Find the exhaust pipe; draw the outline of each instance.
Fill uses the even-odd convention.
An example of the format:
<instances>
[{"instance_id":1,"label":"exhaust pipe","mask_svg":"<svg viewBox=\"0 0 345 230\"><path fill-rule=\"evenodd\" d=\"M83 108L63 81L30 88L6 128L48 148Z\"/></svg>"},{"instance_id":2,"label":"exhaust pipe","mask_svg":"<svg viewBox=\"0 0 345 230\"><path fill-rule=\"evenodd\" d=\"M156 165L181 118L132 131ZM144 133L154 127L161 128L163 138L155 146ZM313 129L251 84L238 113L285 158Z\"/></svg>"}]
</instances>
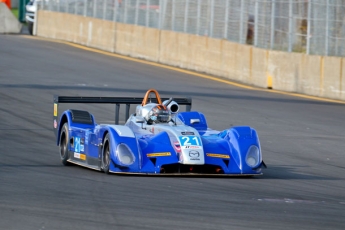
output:
<instances>
[{"instance_id":1,"label":"exhaust pipe","mask_svg":"<svg viewBox=\"0 0 345 230\"><path fill-rule=\"evenodd\" d=\"M179 106L174 100L173 102L173 98L170 98L170 99L163 102L163 106L164 105L173 113L177 113L179 110Z\"/></svg>"}]
</instances>

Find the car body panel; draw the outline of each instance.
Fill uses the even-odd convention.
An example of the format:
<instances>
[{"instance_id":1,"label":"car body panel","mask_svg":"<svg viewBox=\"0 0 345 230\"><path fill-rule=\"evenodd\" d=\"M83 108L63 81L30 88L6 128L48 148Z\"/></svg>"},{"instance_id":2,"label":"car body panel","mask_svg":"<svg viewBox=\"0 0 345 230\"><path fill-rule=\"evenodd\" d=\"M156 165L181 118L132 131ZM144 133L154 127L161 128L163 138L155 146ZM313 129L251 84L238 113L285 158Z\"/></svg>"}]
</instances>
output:
<instances>
[{"instance_id":1,"label":"car body panel","mask_svg":"<svg viewBox=\"0 0 345 230\"><path fill-rule=\"evenodd\" d=\"M265 166L262 160L261 148L256 130L247 126L233 127L220 131L209 129L204 114L196 111L178 112L174 113L170 122L147 124L142 118L140 113L130 115L124 125L110 124L97 124L93 115L85 111L67 110L62 113L57 123L57 113L57 106L54 105L54 127L57 138L57 145L60 145L60 134L64 123L68 124L69 139L67 147L69 154L68 161L83 166L102 171L102 153L105 137L109 137L110 153L110 159L109 171L113 173L156 175L154 174L177 175L227 175L231 176L246 175L262 175L261 167Z\"/></svg>"}]
</instances>

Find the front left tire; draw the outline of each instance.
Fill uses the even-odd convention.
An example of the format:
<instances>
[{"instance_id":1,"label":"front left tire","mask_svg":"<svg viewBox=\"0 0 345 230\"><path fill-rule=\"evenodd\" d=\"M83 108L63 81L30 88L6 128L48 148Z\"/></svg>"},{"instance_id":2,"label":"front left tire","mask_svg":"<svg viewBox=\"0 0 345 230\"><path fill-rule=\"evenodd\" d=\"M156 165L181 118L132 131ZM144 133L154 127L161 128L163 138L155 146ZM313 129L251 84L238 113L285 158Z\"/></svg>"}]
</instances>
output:
<instances>
[{"instance_id":1,"label":"front left tire","mask_svg":"<svg viewBox=\"0 0 345 230\"><path fill-rule=\"evenodd\" d=\"M101 168L104 173L109 174L110 162L111 161L110 156L110 141L109 134L107 134L104 139L103 144L102 153L101 164Z\"/></svg>"},{"instance_id":2,"label":"front left tire","mask_svg":"<svg viewBox=\"0 0 345 230\"><path fill-rule=\"evenodd\" d=\"M69 165L68 158L69 160L68 143L69 137L68 128L68 124L66 121L63 126L60 133L60 140L59 144L60 152L60 156L62 164L66 166Z\"/></svg>"}]
</instances>

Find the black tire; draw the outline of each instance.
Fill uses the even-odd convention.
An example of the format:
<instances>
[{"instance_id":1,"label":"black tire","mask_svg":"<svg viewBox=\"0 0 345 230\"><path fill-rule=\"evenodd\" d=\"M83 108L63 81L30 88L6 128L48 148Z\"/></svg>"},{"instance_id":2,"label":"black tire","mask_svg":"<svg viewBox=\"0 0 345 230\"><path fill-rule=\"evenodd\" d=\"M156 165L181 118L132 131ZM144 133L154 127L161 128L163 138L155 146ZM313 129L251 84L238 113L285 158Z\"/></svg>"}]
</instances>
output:
<instances>
[{"instance_id":1,"label":"black tire","mask_svg":"<svg viewBox=\"0 0 345 230\"><path fill-rule=\"evenodd\" d=\"M30 35L33 35L33 23L29 22L28 22L27 26L28 28L28 32L29 30Z\"/></svg>"},{"instance_id":2,"label":"black tire","mask_svg":"<svg viewBox=\"0 0 345 230\"><path fill-rule=\"evenodd\" d=\"M63 126L60 133L60 143L59 141L60 156L62 164L66 166L70 164L68 161L69 157L68 146L69 137L68 128L68 124L66 121Z\"/></svg>"},{"instance_id":3,"label":"black tire","mask_svg":"<svg viewBox=\"0 0 345 230\"><path fill-rule=\"evenodd\" d=\"M110 155L110 143L109 134L107 134L104 139L103 144L101 160L101 169L104 173L109 174L110 160L111 162Z\"/></svg>"}]
</instances>

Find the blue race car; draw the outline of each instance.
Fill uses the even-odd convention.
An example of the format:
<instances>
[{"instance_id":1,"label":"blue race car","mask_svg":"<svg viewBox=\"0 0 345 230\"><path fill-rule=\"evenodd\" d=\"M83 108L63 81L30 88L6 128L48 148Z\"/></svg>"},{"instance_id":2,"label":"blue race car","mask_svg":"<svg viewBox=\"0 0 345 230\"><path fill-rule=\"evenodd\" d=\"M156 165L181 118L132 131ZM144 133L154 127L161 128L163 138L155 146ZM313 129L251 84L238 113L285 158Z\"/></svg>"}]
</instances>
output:
<instances>
[{"instance_id":1,"label":"blue race car","mask_svg":"<svg viewBox=\"0 0 345 230\"><path fill-rule=\"evenodd\" d=\"M54 96L54 131L56 135L56 142L59 147L62 164L67 165L71 163L108 173L159 175L203 175L250 176L262 174L262 167L266 167L262 157L259 139L257 133L253 128L245 126L231 128L219 131L208 128L205 116L201 112L191 111L191 98L171 98L161 99L158 92L154 89L149 89L144 98L118 97L76 97ZM97 124L94 116L86 111L71 109L64 111L59 118L58 113L58 103L106 103L115 104L115 124ZM126 121L125 125L119 125L119 112L121 103L126 105ZM130 104L138 104L134 114L129 115ZM186 106L186 112L179 112L181 104Z\"/></svg>"}]
</instances>

